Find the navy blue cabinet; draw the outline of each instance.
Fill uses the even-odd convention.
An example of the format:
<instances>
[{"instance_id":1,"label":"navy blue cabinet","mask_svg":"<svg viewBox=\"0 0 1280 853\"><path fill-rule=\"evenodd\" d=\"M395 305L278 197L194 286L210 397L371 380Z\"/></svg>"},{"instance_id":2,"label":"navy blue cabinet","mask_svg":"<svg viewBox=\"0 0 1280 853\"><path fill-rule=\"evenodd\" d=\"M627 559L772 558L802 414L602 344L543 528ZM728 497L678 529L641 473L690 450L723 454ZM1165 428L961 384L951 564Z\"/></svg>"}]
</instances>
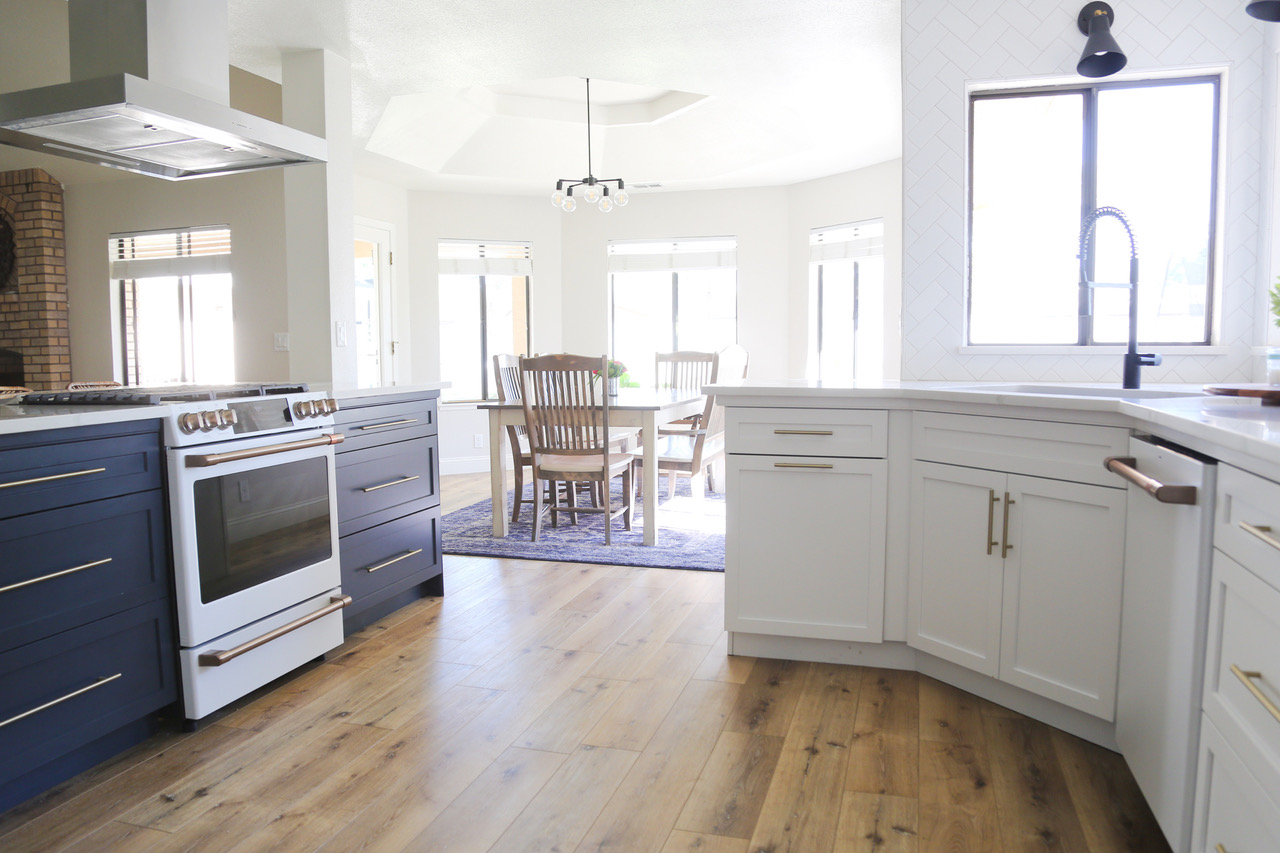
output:
<instances>
[{"instance_id":1,"label":"navy blue cabinet","mask_svg":"<svg viewBox=\"0 0 1280 853\"><path fill-rule=\"evenodd\" d=\"M0 812L148 736L155 712L178 699L178 684L170 598L171 573L163 485L160 421L144 420L121 424L42 431L0 437Z\"/></svg>"},{"instance_id":2,"label":"navy blue cabinet","mask_svg":"<svg viewBox=\"0 0 1280 853\"><path fill-rule=\"evenodd\" d=\"M343 610L345 632L356 631L420 597L443 594L438 461L437 392L339 398L340 409L335 417L337 429L346 439L335 447L342 582L343 592L353 597L353 603Z\"/></svg>"}]
</instances>

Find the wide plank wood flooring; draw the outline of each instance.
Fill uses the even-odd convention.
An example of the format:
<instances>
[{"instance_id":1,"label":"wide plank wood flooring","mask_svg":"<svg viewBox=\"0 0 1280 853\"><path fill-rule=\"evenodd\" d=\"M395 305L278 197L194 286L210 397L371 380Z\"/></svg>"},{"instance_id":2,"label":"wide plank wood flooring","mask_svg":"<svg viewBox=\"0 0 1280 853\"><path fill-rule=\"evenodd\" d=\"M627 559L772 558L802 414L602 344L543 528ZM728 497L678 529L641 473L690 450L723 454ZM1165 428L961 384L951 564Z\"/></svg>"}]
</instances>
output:
<instances>
[{"instance_id":1,"label":"wide plank wood flooring","mask_svg":"<svg viewBox=\"0 0 1280 853\"><path fill-rule=\"evenodd\" d=\"M444 598L423 600L348 638L335 653L218 714L193 734L173 728L0 817L2 851L504 851L591 851L735 853L1090 851L1168 851L1121 757L932 679L907 672L726 656L722 574L448 556ZM487 477L445 478L446 511L487 495Z\"/></svg>"}]
</instances>

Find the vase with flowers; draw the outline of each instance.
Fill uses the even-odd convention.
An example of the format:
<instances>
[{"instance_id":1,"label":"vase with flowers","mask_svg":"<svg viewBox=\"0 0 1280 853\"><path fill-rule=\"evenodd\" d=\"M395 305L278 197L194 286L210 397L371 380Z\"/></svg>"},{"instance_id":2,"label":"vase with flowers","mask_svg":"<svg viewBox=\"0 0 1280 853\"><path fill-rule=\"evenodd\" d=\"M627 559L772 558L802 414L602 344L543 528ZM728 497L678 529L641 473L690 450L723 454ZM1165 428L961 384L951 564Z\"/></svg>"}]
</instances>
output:
<instances>
[{"instance_id":1,"label":"vase with flowers","mask_svg":"<svg viewBox=\"0 0 1280 853\"><path fill-rule=\"evenodd\" d=\"M606 378L608 393L611 397L617 396L621 380L625 375L627 371L626 365L619 361L613 360L609 360L607 364L607 374Z\"/></svg>"}]
</instances>

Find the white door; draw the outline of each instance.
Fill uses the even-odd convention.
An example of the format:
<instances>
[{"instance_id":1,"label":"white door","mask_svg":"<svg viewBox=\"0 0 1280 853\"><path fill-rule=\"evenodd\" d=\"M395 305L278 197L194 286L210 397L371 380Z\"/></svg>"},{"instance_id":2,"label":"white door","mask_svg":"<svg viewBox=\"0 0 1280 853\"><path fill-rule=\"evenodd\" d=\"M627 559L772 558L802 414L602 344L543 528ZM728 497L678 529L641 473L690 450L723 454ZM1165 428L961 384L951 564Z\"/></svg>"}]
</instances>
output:
<instances>
[{"instance_id":1,"label":"white door","mask_svg":"<svg viewBox=\"0 0 1280 853\"><path fill-rule=\"evenodd\" d=\"M394 342L392 338L391 306L392 233L389 225L361 219L355 226L354 256L355 260L355 296L356 304L355 345L357 349L357 387L368 388L395 384L394 365Z\"/></svg>"},{"instance_id":2,"label":"white door","mask_svg":"<svg viewBox=\"0 0 1280 853\"><path fill-rule=\"evenodd\" d=\"M759 456L732 454L727 457L726 494L730 496L726 523L726 628L739 632L879 643L883 637L883 592L885 561L886 499L886 461L882 459Z\"/></svg>"},{"instance_id":3,"label":"white door","mask_svg":"<svg viewBox=\"0 0 1280 853\"><path fill-rule=\"evenodd\" d=\"M1126 490L1008 474L1010 499L1007 550L1004 571L1004 597L1000 679L1101 718L1114 719L1122 592Z\"/></svg>"},{"instance_id":4,"label":"white door","mask_svg":"<svg viewBox=\"0 0 1280 853\"><path fill-rule=\"evenodd\" d=\"M1004 495L1007 474L935 463L917 461L912 463L912 480L908 603L908 644L930 654L995 678L999 672L1000 634L1003 587L1001 540Z\"/></svg>"}]
</instances>

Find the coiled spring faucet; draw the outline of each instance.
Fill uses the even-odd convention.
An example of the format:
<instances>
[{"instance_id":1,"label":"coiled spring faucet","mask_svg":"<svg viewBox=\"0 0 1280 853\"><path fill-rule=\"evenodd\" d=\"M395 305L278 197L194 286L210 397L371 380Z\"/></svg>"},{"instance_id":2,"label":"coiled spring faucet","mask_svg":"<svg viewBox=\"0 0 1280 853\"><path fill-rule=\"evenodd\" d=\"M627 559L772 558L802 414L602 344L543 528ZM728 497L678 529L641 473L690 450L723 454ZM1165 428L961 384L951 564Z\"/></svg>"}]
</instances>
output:
<instances>
[{"instance_id":1,"label":"coiled spring faucet","mask_svg":"<svg viewBox=\"0 0 1280 853\"><path fill-rule=\"evenodd\" d=\"M1091 302L1091 289L1099 287L1128 288L1130 297L1129 305L1128 345L1123 364L1122 389L1136 389L1140 387L1140 367L1161 365L1161 356L1153 353L1138 354L1137 349L1137 329L1138 311L1137 307L1138 255L1136 241L1131 226L1124 213L1117 208L1106 206L1095 209L1085 217L1080 234L1078 256L1080 263L1080 281L1083 293L1088 293ZM1118 220L1124 228L1129 240L1130 250L1130 279L1128 283L1102 283L1091 281L1088 277L1088 249L1089 239L1097 220L1104 217L1112 217Z\"/></svg>"}]
</instances>

